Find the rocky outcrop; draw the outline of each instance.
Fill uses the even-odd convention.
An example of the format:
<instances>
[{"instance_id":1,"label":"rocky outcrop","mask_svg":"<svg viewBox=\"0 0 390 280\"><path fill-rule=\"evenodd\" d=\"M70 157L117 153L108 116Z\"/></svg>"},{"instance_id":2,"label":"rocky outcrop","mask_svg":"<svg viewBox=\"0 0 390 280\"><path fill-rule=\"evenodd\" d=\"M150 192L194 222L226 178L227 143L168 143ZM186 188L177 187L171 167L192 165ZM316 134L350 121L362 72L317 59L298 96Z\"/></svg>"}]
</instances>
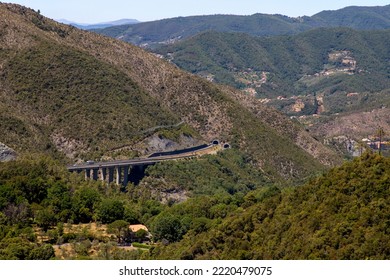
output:
<instances>
[{"instance_id":1,"label":"rocky outcrop","mask_svg":"<svg viewBox=\"0 0 390 280\"><path fill-rule=\"evenodd\" d=\"M17 154L16 153L15 151L4 144L0 142L0 162L4 162L9 161L16 159Z\"/></svg>"}]
</instances>

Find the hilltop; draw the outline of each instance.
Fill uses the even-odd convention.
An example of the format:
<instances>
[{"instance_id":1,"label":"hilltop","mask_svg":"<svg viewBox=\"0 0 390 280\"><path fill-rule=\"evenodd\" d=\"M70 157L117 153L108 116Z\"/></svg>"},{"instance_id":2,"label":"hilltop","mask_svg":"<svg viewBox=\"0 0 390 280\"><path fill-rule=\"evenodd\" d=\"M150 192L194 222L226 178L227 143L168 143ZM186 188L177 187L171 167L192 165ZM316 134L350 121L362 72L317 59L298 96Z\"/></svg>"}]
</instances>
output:
<instances>
[{"instance_id":1,"label":"hilltop","mask_svg":"<svg viewBox=\"0 0 390 280\"><path fill-rule=\"evenodd\" d=\"M16 5L0 4L1 75L0 130L6 132L1 134L0 141L17 152L43 152L62 157L66 155L69 160L96 158L111 158L137 155L148 149L148 136L162 138L166 135L179 142L184 139L207 142L217 138L231 143L233 147L247 153L251 158L251 162L274 180L300 179L339 161L338 156L313 138L301 127L282 115L258 102L253 102L242 96L241 92L213 84L203 79L185 72L152 54L132 45L52 21L30 9Z\"/></svg>"},{"instance_id":2,"label":"hilltop","mask_svg":"<svg viewBox=\"0 0 390 280\"><path fill-rule=\"evenodd\" d=\"M390 26L390 4L385 6L363 7L355 6L345 7L345 8L333 11L323 11L312 16L311 18L315 21L319 22L329 27L347 27L355 29L364 30L377 30L388 29Z\"/></svg>"},{"instance_id":3,"label":"hilltop","mask_svg":"<svg viewBox=\"0 0 390 280\"><path fill-rule=\"evenodd\" d=\"M245 33L254 36L290 35L313 29L320 27L347 27L356 29L369 30L379 29L381 30L390 28L390 5L379 7L349 7L334 11L324 11L310 17L306 16L294 18L282 15L256 14L249 16L225 15L198 16L182 17L161 20L136 24L137 25L125 25L94 30L95 32L126 41L138 45L153 47L160 44L168 44L182 40L206 31L229 32Z\"/></svg>"}]
</instances>

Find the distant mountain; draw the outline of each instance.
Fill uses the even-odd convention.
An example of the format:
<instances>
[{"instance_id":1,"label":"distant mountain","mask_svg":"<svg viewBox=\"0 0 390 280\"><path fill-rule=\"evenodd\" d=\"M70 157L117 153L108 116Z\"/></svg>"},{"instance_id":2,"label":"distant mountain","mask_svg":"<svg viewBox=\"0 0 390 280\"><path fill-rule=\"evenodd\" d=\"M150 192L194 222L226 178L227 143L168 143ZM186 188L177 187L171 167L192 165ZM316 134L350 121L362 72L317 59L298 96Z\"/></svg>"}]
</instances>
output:
<instances>
[{"instance_id":1,"label":"distant mountain","mask_svg":"<svg viewBox=\"0 0 390 280\"><path fill-rule=\"evenodd\" d=\"M332 27L340 27L338 26L348 27L361 30L365 30L386 29L390 28L390 5L385 6L363 7L353 6L334 11L324 11L314 15L311 17L313 20L321 23L321 25Z\"/></svg>"},{"instance_id":2,"label":"distant mountain","mask_svg":"<svg viewBox=\"0 0 390 280\"><path fill-rule=\"evenodd\" d=\"M111 27L98 30L94 30L95 32L126 41L134 44L152 47L157 44L167 44L181 40L205 31L232 32L239 32L257 36L283 35L294 34L311 29L319 27L348 27L358 29L385 29L390 28L390 5L379 7L349 7L344 9L333 11L325 11L317 14L311 17L304 16L304 17L293 18L281 15L256 14L249 16L225 15L194 16L186 17L181 17L141 23L136 25L127 25Z\"/></svg>"},{"instance_id":3,"label":"distant mountain","mask_svg":"<svg viewBox=\"0 0 390 280\"><path fill-rule=\"evenodd\" d=\"M0 142L13 149L18 153L38 152L67 157L71 161L78 159L96 159L135 156L134 152L147 150L152 136L155 141L168 138L177 141L190 138L206 142L216 139L229 142L232 146L248 155L248 161L272 181L300 180L339 161L339 157L328 148L310 136L303 128L281 114L234 89L216 85L186 72L146 51L126 43L55 22L25 7L9 4L0 4L0 40L2 48L0 52L1 67L0 72Z\"/></svg>"},{"instance_id":4,"label":"distant mountain","mask_svg":"<svg viewBox=\"0 0 390 280\"><path fill-rule=\"evenodd\" d=\"M390 54L388 46L390 39L390 31L358 31L346 28L321 28L291 36L263 37L255 37L244 34L234 33L228 33L206 32L177 43L159 48L154 50L168 59L183 69L206 77L210 76L215 82L231 85L243 89L253 89L259 97L267 97L288 96L300 94L331 92L378 92L385 89L390 88L390 71L388 58Z\"/></svg>"},{"instance_id":5,"label":"distant mountain","mask_svg":"<svg viewBox=\"0 0 390 280\"><path fill-rule=\"evenodd\" d=\"M176 43L155 49L156 52L181 68L215 82L236 87L249 95L257 96L261 101L293 117L303 117L302 121L317 138L333 144L348 155L359 154L357 142L368 135L375 135L378 125L390 132L390 62L390 30L359 31L347 28L320 28L290 36L256 37L240 33L228 33L206 32Z\"/></svg>"},{"instance_id":6,"label":"distant mountain","mask_svg":"<svg viewBox=\"0 0 390 280\"><path fill-rule=\"evenodd\" d=\"M140 21L133 19L122 19L114 21L101 23L91 24L78 23L66 20L67 19L59 19L58 22L71 25L81 29L87 30L94 29L106 28L114 26L123 25L130 25L140 23Z\"/></svg>"},{"instance_id":7,"label":"distant mountain","mask_svg":"<svg viewBox=\"0 0 390 280\"><path fill-rule=\"evenodd\" d=\"M144 45L153 46L157 44L167 44L181 40L205 31L212 30L222 32L241 32L259 36L286 34L294 34L308 29L317 23L311 21L310 18L292 18L280 15L255 14L251 16L223 15L195 16L174 18L142 23L135 25L125 25L108 28L93 30L97 33L116 38L138 45Z\"/></svg>"}]
</instances>

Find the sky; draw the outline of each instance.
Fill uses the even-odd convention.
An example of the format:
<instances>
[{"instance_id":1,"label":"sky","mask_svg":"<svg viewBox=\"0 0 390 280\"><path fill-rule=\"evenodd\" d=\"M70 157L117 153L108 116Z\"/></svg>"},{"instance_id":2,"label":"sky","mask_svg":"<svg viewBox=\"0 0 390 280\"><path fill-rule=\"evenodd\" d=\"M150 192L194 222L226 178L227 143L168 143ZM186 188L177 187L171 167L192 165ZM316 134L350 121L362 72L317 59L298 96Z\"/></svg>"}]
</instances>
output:
<instances>
[{"instance_id":1,"label":"sky","mask_svg":"<svg viewBox=\"0 0 390 280\"><path fill-rule=\"evenodd\" d=\"M324 1L314 0L108 0L14 0L2 0L1 2L15 3L23 5L40 11L43 15L53 19L64 19L79 23L98 23L111 21L125 18L130 19L136 19L140 21L148 21L181 16L219 14L252 15L256 13L275 14L280 14L292 17L304 16L305 15L310 16L324 10L334 10L349 6L382 6L390 4L390 0L328 0Z\"/></svg>"}]
</instances>

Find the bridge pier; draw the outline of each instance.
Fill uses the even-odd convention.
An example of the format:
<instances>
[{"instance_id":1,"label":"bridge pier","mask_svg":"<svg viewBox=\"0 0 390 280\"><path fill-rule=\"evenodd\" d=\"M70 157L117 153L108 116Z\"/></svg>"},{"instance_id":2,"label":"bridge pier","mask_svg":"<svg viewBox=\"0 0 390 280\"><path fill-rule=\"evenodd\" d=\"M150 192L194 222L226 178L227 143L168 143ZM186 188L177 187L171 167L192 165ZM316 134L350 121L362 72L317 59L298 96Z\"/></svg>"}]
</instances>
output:
<instances>
[{"instance_id":1,"label":"bridge pier","mask_svg":"<svg viewBox=\"0 0 390 280\"><path fill-rule=\"evenodd\" d=\"M92 179L96 181L97 179L98 181L98 176L99 168L93 168L92 171Z\"/></svg>"},{"instance_id":2,"label":"bridge pier","mask_svg":"<svg viewBox=\"0 0 390 280\"><path fill-rule=\"evenodd\" d=\"M108 170L108 182L109 184L113 182L114 180L114 169L113 167L109 167Z\"/></svg>"},{"instance_id":3,"label":"bridge pier","mask_svg":"<svg viewBox=\"0 0 390 280\"><path fill-rule=\"evenodd\" d=\"M122 180L121 181L122 173L122 168L118 166L116 168L116 184L118 185L120 184Z\"/></svg>"},{"instance_id":4,"label":"bridge pier","mask_svg":"<svg viewBox=\"0 0 390 280\"><path fill-rule=\"evenodd\" d=\"M125 188L127 186L129 178L129 166L124 166L123 171L124 169L123 176L123 180L122 184Z\"/></svg>"},{"instance_id":5,"label":"bridge pier","mask_svg":"<svg viewBox=\"0 0 390 280\"><path fill-rule=\"evenodd\" d=\"M144 175L145 170L146 166L154 163L149 164L128 165L116 166L110 166L106 167L100 166L94 166L77 169L72 170L72 172L76 172L78 173L85 172L85 180L94 180L96 181L98 180L109 183L115 182L118 185L126 186L130 181L137 185Z\"/></svg>"},{"instance_id":6,"label":"bridge pier","mask_svg":"<svg viewBox=\"0 0 390 280\"><path fill-rule=\"evenodd\" d=\"M85 169L85 179L87 180L91 178L91 169Z\"/></svg>"},{"instance_id":7,"label":"bridge pier","mask_svg":"<svg viewBox=\"0 0 390 280\"><path fill-rule=\"evenodd\" d=\"M107 168L102 167L100 170L100 180L105 181L106 181L107 177L106 179L107 175Z\"/></svg>"}]
</instances>

